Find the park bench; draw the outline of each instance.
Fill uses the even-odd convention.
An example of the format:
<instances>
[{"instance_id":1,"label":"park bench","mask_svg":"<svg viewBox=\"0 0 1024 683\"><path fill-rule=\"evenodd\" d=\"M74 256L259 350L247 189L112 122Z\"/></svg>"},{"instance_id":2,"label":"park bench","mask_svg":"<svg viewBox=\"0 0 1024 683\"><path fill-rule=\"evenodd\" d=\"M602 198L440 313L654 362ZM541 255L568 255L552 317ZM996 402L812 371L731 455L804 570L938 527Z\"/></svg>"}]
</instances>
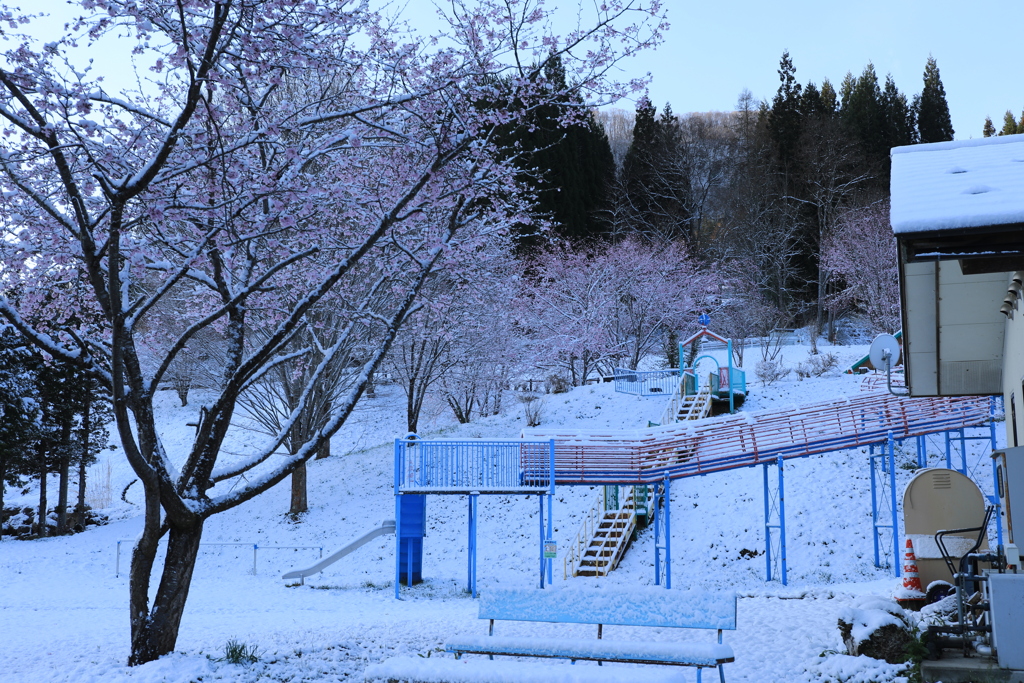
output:
<instances>
[{"instance_id":1,"label":"park bench","mask_svg":"<svg viewBox=\"0 0 1024 683\"><path fill-rule=\"evenodd\" d=\"M721 681L725 680L722 665L734 661L732 647L722 643L722 631L736 629L736 595L644 588L631 590L515 590L491 591L481 595L478 617L489 620L488 636L462 636L449 639L445 648L458 659L467 654L569 659L573 664L576 660L697 667L698 683L704 668L718 668ZM408 681L488 681L486 661L473 662L473 666L462 669L456 661L440 659L420 660L401 666L397 659L367 669L367 680ZM609 640L602 637L607 625L708 629L717 631L717 642L693 643ZM597 625L597 639L494 636L494 622L499 620ZM523 680L561 680L568 672L560 667L548 667L549 677L540 676L530 667L524 667ZM623 669L588 670L586 678L596 680L621 680ZM656 680L681 680L681 676L666 672L665 676L655 675ZM574 668L576 678L585 672ZM372 679L371 674L386 674Z\"/></svg>"}]
</instances>

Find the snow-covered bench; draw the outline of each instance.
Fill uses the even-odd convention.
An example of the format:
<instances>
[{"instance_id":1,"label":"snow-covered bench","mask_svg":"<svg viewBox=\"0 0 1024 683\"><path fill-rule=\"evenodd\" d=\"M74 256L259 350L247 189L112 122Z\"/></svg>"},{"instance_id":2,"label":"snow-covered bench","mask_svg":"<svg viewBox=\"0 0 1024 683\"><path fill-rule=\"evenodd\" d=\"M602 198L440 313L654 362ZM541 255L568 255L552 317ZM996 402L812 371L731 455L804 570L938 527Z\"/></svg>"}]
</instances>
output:
<instances>
[{"instance_id":1,"label":"snow-covered bench","mask_svg":"<svg viewBox=\"0 0 1024 683\"><path fill-rule=\"evenodd\" d=\"M698 683L704 668L718 668L721 681L725 680L722 664L734 661L732 647L722 643L722 631L736 629L736 597L733 593L721 594L655 589L579 591L581 590L510 590L489 592L480 596L479 617L490 621L488 636L464 636L449 639L445 648L458 659L464 654L498 655L596 661L697 667ZM366 670L366 680L434 682L439 681L496 681L627 680L630 670L586 670L557 667L488 667L486 662L455 662L450 659L388 660ZM717 642L699 643L620 641L602 639L604 625L712 629L718 632ZM493 635L495 620L588 624L598 625L597 639L554 639L543 637L505 637ZM654 679L681 680L681 676L667 673Z\"/></svg>"}]
</instances>

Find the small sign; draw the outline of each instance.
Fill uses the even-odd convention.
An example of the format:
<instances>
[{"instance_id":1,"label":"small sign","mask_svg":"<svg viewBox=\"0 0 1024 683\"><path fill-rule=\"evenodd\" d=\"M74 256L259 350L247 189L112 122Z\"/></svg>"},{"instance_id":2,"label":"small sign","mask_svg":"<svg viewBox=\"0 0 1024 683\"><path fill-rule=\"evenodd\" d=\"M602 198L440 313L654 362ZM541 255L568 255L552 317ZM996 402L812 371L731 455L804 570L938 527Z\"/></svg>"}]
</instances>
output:
<instances>
[{"instance_id":1,"label":"small sign","mask_svg":"<svg viewBox=\"0 0 1024 683\"><path fill-rule=\"evenodd\" d=\"M699 315L698 319L698 323L702 326L706 328L710 323L710 316L705 313Z\"/></svg>"},{"instance_id":2,"label":"small sign","mask_svg":"<svg viewBox=\"0 0 1024 683\"><path fill-rule=\"evenodd\" d=\"M553 540L546 540L543 545L543 555L544 559L557 559L557 543Z\"/></svg>"}]
</instances>

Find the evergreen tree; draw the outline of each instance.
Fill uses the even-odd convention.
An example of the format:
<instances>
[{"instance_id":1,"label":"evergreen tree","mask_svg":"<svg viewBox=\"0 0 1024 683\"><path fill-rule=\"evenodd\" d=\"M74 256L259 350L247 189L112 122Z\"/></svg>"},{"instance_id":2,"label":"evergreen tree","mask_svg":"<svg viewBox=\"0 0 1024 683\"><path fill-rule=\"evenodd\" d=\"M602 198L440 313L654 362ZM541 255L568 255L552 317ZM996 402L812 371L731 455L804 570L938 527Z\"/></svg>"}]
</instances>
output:
<instances>
[{"instance_id":1,"label":"evergreen tree","mask_svg":"<svg viewBox=\"0 0 1024 683\"><path fill-rule=\"evenodd\" d=\"M533 110L529 127L517 124L504 145L521 153L522 181L535 192L536 212L551 221L553 233L569 239L583 239L605 236L608 230L597 217L606 199L607 190L614 179L614 161L607 137L591 112L580 115L580 102L574 99L546 104ZM565 71L560 58L556 56L549 59L543 70L544 86L559 91L567 91ZM520 251L530 251L539 246L542 240L536 233L524 234L520 231L518 243ZM571 117L577 119L574 125L565 126L562 122Z\"/></svg>"},{"instance_id":2,"label":"evergreen tree","mask_svg":"<svg viewBox=\"0 0 1024 683\"><path fill-rule=\"evenodd\" d=\"M567 109L578 107L579 102L564 102L546 106L538 110L538 121L530 159L537 172L538 210L553 219L553 229L557 234L572 240L598 237L606 233L606 228L600 225L596 215L604 202L607 190L614 176L614 162L608 139L590 111L575 125L564 127L558 122L567 115ZM544 71L545 78L549 86L558 90L566 90L565 72L560 57L551 58Z\"/></svg>"},{"instance_id":3,"label":"evergreen tree","mask_svg":"<svg viewBox=\"0 0 1024 683\"><path fill-rule=\"evenodd\" d=\"M954 134L944 88L941 80L938 66L934 57L928 57L924 73L924 86L921 94L916 100L917 118L919 137L922 143L949 141L953 140Z\"/></svg>"},{"instance_id":4,"label":"evergreen tree","mask_svg":"<svg viewBox=\"0 0 1024 683\"><path fill-rule=\"evenodd\" d=\"M1012 135L1022 131L1021 130L1011 111L1007 110L1004 115L1004 120L1002 129L999 131L998 135Z\"/></svg>"},{"instance_id":5,"label":"evergreen tree","mask_svg":"<svg viewBox=\"0 0 1024 683\"><path fill-rule=\"evenodd\" d=\"M29 364L31 355L17 332L9 326L0 324L0 513L3 509L5 486L20 484L22 476L30 473L30 448L36 437L38 414L38 403L36 395L34 377Z\"/></svg>"},{"instance_id":6,"label":"evergreen tree","mask_svg":"<svg viewBox=\"0 0 1024 683\"><path fill-rule=\"evenodd\" d=\"M885 87L882 94L882 103L885 125L885 146L889 148L914 144L917 140L916 122L913 110L908 101L906 95L899 91L891 75L887 75Z\"/></svg>"},{"instance_id":7,"label":"evergreen tree","mask_svg":"<svg viewBox=\"0 0 1024 683\"><path fill-rule=\"evenodd\" d=\"M870 165L878 169L884 168L888 159L889 151L886 116L882 94L873 64L869 62L860 77L848 84L844 82L844 86L849 89L842 102L840 116L848 132L860 145L864 155Z\"/></svg>"},{"instance_id":8,"label":"evergreen tree","mask_svg":"<svg viewBox=\"0 0 1024 683\"><path fill-rule=\"evenodd\" d=\"M825 79L822 84L821 89L821 99L823 110L830 115L834 115L838 110L839 106L837 93L829 80Z\"/></svg>"},{"instance_id":9,"label":"evergreen tree","mask_svg":"<svg viewBox=\"0 0 1024 683\"><path fill-rule=\"evenodd\" d=\"M782 55L778 71L780 82L779 88L768 111L766 124L769 135L775 147L778 160L785 172L792 170L795 163L801 130L801 113L802 87L795 77L796 70L787 49Z\"/></svg>"},{"instance_id":10,"label":"evergreen tree","mask_svg":"<svg viewBox=\"0 0 1024 683\"><path fill-rule=\"evenodd\" d=\"M990 117L986 117L985 120L982 133L983 133L983 137L991 137L996 135L996 130Z\"/></svg>"},{"instance_id":11,"label":"evergreen tree","mask_svg":"<svg viewBox=\"0 0 1024 683\"><path fill-rule=\"evenodd\" d=\"M656 107L644 96L637 103L632 141L624 159L619 184L625 197L630 230L652 238L670 240L677 236L680 208L676 200L678 175L666 151L667 147L675 144L678 131L674 124L674 118L669 107L658 119Z\"/></svg>"}]
</instances>

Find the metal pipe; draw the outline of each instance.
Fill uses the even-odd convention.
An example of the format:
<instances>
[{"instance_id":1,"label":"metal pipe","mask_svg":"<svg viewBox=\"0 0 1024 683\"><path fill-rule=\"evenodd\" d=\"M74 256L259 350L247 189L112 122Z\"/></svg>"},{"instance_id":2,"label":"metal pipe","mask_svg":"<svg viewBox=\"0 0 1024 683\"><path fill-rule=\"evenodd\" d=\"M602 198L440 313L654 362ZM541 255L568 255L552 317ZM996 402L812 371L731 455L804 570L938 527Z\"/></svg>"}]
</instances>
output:
<instances>
[{"instance_id":1,"label":"metal pipe","mask_svg":"<svg viewBox=\"0 0 1024 683\"><path fill-rule=\"evenodd\" d=\"M894 451L894 444L892 432L889 432L888 442L891 506L893 547L894 551L893 562L895 577L899 578L901 575L901 566L899 560L899 533L896 488Z\"/></svg>"}]
</instances>

